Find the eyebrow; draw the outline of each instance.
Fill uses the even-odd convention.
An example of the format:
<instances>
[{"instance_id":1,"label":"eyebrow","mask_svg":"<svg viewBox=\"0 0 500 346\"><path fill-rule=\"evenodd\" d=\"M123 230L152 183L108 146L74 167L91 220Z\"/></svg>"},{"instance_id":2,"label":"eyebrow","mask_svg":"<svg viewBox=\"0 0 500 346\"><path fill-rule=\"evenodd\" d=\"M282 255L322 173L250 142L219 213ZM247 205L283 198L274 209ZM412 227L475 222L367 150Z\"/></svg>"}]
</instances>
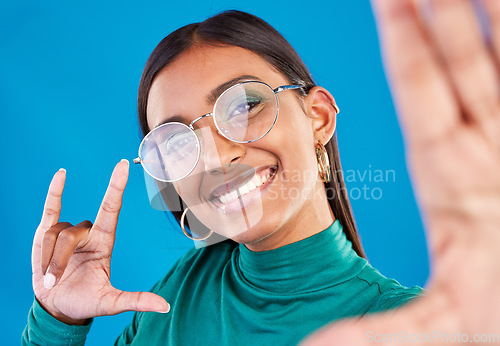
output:
<instances>
[{"instance_id":1,"label":"eyebrow","mask_svg":"<svg viewBox=\"0 0 500 346\"><path fill-rule=\"evenodd\" d=\"M261 81L261 78L251 75L242 75L225 82L215 88L207 95L206 100L210 105L214 104L220 95L229 88L241 82L251 80L256 80ZM154 127L155 128L167 123L172 122L179 122L187 125L190 123L181 115L175 115L164 120Z\"/></svg>"},{"instance_id":2,"label":"eyebrow","mask_svg":"<svg viewBox=\"0 0 500 346\"><path fill-rule=\"evenodd\" d=\"M242 75L240 76L232 79L224 83L213 89L207 97L207 102L210 104L214 104L220 95L229 88L243 81L254 80L262 81L261 80L261 79L255 76L251 75Z\"/></svg>"}]
</instances>

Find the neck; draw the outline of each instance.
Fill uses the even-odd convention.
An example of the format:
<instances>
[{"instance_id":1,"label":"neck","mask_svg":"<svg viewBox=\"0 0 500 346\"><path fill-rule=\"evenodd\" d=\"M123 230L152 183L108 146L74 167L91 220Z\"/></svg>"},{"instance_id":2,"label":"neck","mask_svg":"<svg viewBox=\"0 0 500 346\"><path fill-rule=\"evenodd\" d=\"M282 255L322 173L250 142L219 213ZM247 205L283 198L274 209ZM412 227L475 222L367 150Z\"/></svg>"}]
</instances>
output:
<instances>
[{"instance_id":1,"label":"neck","mask_svg":"<svg viewBox=\"0 0 500 346\"><path fill-rule=\"evenodd\" d=\"M324 230L330 226L336 219L330 207L322 181L318 181L313 191L303 204L298 211L293 211L293 215L287 218L286 221L265 237L254 242L244 244L250 251L265 251L275 249L307 238Z\"/></svg>"},{"instance_id":2,"label":"neck","mask_svg":"<svg viewBox=\"0 0 500 346\"><path fill-rule=\"evenodd\" d=\"M250 283L254 287L258 288L260 292L270 292L289 295L317 292L349 280L358 274L367 264L366 260L358 256L347 239L339 220L322 231L305 239L273 250L257 252L251 251L241 243L233 254L232 261L236 272L244 278L246 284Z\"/></svg>"}]
</instances>

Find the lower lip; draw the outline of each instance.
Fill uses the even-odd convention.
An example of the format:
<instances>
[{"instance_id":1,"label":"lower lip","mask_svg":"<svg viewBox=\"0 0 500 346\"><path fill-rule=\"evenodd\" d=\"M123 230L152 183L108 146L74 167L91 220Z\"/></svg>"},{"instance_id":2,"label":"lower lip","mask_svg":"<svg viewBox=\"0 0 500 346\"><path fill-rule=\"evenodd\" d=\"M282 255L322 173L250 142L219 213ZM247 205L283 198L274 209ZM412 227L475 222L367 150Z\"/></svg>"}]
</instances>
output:
<instances>
[{"instance_id":1,"label":"lower lip","mask_svg":"<svg viewBox=\"0 0 500 346\"><path fill-rule=\"evenodd\" d=\"M257 188L243 195L241 195L235 200L229 203L225 204L220 203L218 200L212 201L215 206L225 214L231 214L240 211L245 208L246 208L262 196L274 180L277 173L277 169L265 183L261 185Z\"/></svg>"}]
</instances>

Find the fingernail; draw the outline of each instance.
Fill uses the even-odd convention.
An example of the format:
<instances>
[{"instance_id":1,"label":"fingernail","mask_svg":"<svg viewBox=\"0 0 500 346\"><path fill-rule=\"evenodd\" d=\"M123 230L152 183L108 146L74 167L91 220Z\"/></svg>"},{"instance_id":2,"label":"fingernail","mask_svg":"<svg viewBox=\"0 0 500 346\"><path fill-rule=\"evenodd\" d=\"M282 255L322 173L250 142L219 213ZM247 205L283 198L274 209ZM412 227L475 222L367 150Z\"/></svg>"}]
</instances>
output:
<instances>
[{"instance_id":1,"label":"fingernail","mask_svg":"<svg viewBox=\"0 0 500 346\"><path fill-rule=\"evenodd\" d=\"M170 304L167 303L167 307L166 310L162 311L157 311L160 313L168 313L170 310Z\"/></svg>"},{"instance_id":2,"label":"fingernail","mask_svg":"<svg viewBox=\"0 0 500 346\"><path fill-rule=\"evenodd\" d=\"M54 275L50 273L47 273L44 277L44 286L46 289L50 289L54 286L56 279Z\"/></svg>"},{"instance_id":3,"label":"fingernail","mask_svg":"<svg viewBox=\"0 0 500 346\"><path fill-rule=\"evenodd\" d=\"M129 163L129 161L127 159L123 159L119 162L127 162L128 165Z\"/></svg>"},{"instance_id":4,"label":"fingernail","mask_svg":"<svg viewBox=\"0 0 500 346\"><path fill-rule=\"evenodd\" d=\"M60 168L59 171L64 172L66 173L66 169L62 168Z\"/></svg>"}]
</instances>

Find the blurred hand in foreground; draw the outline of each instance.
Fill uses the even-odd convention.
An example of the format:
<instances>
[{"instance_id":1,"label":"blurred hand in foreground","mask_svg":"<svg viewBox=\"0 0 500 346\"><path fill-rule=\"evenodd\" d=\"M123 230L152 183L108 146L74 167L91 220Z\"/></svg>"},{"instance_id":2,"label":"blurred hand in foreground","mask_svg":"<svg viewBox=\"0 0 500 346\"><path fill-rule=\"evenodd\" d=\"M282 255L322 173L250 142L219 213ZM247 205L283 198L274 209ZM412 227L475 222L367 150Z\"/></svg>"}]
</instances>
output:
<instances>
[{"instance_id":1,"label":"blurred hand in foreground","mask_svg":"<svg viewBox=\"0 0 500 346\"><path fill-rule=\"evenodd\" d=\"M381 341L386 346L405 342L428 345L450 343L456 335L462 339L457 341L500 343L500 91L500 0L481 0L489 22L488 40L484 39L475 9L478 4L468 0L439 0L423 1L403 0L371 0L375 11L386 69L405 139L407 158L415 192L426 229L431 265L431 275L425 287L429 290L426 294L398 310L365 317L358 321L350 319L327 326L304 341L304 345L366 345Z\"/></svg>"}]
</instances>

